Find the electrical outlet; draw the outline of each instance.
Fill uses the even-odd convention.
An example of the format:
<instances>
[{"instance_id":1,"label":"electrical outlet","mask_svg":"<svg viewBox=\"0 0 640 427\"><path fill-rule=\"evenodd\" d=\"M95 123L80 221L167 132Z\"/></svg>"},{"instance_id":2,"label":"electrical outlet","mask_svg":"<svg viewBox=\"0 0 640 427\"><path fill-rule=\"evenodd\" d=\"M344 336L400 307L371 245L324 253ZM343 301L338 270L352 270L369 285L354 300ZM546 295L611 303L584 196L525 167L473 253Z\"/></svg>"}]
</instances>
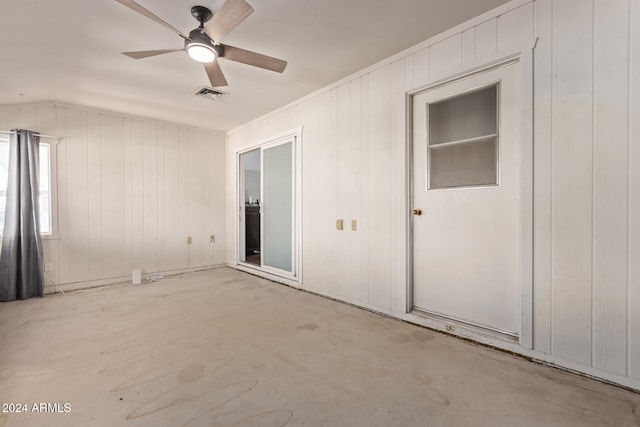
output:
<instances>
[{"instance_id":1,"label":"electrical outlet","mask_svg":"<svg viewBox=\"0 0 640 427\"><path fill-rule=\"evenodd\" d=\"M215 241L215 236L216 235L212 234L210 236L210 243L214 243Z\"/></svg>"},{"instance_id":2,"label":"electrical outlet","mask_svg":"<svg viewBox=\"0 0 640 427\"><path fill-rule=\"evenodd\" d=\"M45 272L53 272L54 270L54 263L52 262L46 262L45 265Z\"/></svg>"},{"instance_id":3,"label":"electrical outlet","mask_svg":"<svg viewBox=\"0 0 640 427\"><path fill-rule=\"evenodd\" d=\"M336 229L339 230L343 230L343 221L342 219L338 219L336 222Z\"/></svg>"},{"instance_id":4,"label":"electrical outlet","mask_svg":"<svg viewBox=\"0 0 640 427\"><path fill-rule=\"evenodd\" d=\"M357 229L357 220L352 220L351 223L351 227L352 231L356 231Z\"/></svg>"},{"instance_id":5,"label":"electrical outlet","mask_svg":"<svg viewBox=\"0 0 640 427\"><path fill-rule=\"evenodd\" d=\"M187 244L191 244L192 242L192 238L193 237L189 236L187 238Z\"/></svg>"}]
</instances>

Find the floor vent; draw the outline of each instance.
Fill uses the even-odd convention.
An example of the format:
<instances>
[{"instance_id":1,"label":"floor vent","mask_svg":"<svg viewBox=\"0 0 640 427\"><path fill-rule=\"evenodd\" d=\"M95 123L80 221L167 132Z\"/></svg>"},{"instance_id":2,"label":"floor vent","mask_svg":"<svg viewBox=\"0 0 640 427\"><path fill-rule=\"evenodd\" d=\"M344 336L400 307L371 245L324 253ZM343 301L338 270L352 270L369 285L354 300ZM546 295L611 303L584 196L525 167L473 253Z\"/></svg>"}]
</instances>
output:
<instances>
[{"instance_id":1,"label":"floor vent","mask_svg":"<svg viewBox=\"0 0 640 427\"><path fill-rule=\"evenodd\" d=\"M231 94L214 88L203 86L202 88L198 89L195 93L196 96L198 96L219 101L223 100Z\"/></svg>"}]
</instances>

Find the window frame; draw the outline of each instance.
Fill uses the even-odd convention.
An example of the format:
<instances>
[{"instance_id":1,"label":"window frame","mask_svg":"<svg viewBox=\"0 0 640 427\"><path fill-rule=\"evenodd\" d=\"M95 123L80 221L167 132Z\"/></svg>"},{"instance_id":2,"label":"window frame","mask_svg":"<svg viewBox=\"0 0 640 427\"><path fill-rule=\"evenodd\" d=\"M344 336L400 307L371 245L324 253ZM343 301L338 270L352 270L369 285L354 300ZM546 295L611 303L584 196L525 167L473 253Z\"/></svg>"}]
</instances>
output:
<instances>
[{"instance_id":1,"label":"window frame","mask_svg":"<svg viewBox=\"0 0 640 427\"><path fill-rule=\"evenodd\" d=\"M57 181L57 147L60 140L57 138L41 137L39 144L41 146L47 146L49 154L49 166L48 170L49 174L49 189L48 193L49 205L49 210L50 230L46 233L40 233L41 239L46 240L60 239L58 227L58 209L57 196L58 192ZM2 135L0 135L0 143L10 143L9 138ZM0 230L0 242L3 238L3 230Z\"/></svg>"}]
</instances>

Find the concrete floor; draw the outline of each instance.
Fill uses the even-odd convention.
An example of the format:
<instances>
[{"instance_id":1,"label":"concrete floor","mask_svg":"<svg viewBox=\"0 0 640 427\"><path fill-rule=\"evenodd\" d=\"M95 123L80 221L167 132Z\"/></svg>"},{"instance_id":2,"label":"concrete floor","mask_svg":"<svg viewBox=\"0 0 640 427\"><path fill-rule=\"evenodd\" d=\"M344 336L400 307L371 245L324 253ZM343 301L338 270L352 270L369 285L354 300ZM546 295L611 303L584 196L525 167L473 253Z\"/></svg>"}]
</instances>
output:
<instances>
[{"instance_id":1,"label":"concrete floor","mask_svg":"<svg viewBox=\"0 0 640 427\"><path fill-rule=\"evenodd\" d=\"M0 304L0 402L27 404L28 413L0 413L0 426L285 426L639 426L640 395L525 360L228 269L220 269L171 277L146 285L118 285L31 300ZM33 412L33 403L58 403L53 412ZM65 413L65 403L70 404L70 412Z\"/></svg>"}]
</instances>

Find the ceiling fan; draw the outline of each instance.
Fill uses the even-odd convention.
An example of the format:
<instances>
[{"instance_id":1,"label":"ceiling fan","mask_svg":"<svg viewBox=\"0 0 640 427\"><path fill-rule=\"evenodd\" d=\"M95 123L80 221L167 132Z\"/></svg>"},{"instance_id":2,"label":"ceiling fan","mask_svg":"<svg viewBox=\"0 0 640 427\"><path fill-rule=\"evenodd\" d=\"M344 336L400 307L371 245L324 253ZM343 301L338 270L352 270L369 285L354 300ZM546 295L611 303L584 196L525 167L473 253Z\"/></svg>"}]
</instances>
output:
<instances>
[{"instance_id":1,"label":"ceiling fan","mask_svg":"<svg viewBox=\"0 0 640 427\"><path fill-rule=\"evenodd\" d=\"M227 86L228 84L218 62L219 57L277 72L282 73L287 65L286 61L239 48L219 43L221 39L250 15L255 10L244 0L225 0L221 7L214 14L207 8L203 6L195 6L191 8L191 14L199 23L198 27L189 32L188 36L184 34L133 0L115 0L119 3L170 29L184 39L184 48L129 52L123 52L123 54L134 59L140 59L180 51L186 51L191 58L199 62L203 63L209 79L213 87Z\"/></svg>"}]
</instances>

